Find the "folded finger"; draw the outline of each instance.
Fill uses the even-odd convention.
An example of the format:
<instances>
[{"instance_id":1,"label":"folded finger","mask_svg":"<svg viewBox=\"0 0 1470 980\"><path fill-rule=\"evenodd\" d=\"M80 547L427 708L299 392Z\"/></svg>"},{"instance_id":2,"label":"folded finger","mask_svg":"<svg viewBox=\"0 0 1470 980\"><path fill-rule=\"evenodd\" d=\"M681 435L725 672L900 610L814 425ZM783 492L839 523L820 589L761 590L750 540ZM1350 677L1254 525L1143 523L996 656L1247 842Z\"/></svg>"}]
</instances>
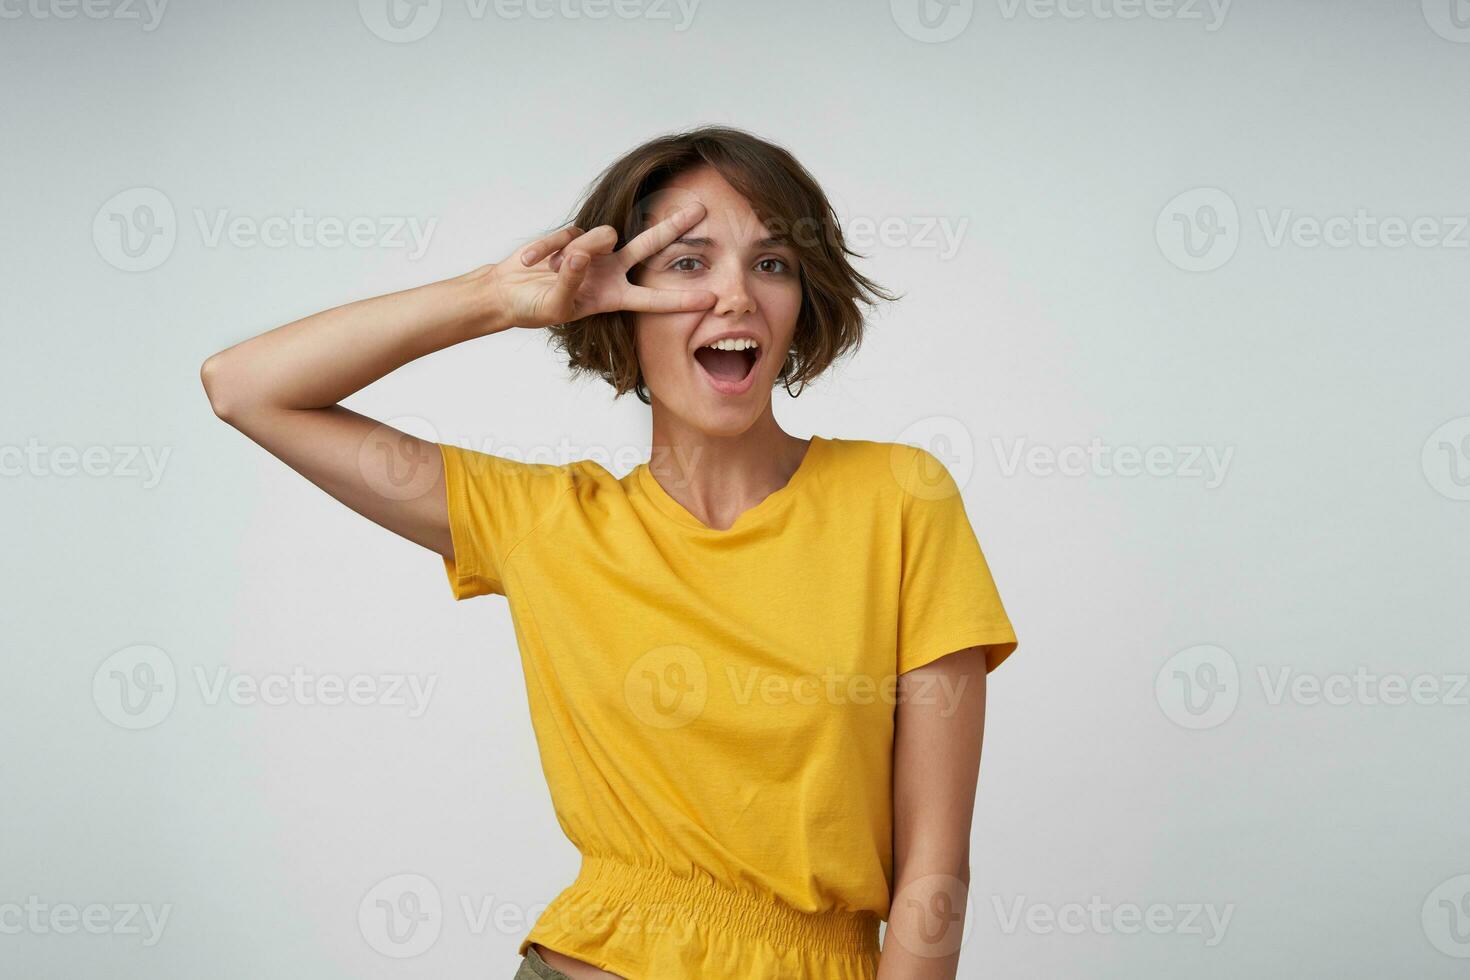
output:
<instances>
[{"instance_id":1,"label":"folded finger","mask_svg":"<svg viewBox=\"0 0 1470 980\"><path fill-rule=\"evenodd\" d=\"M590 255L608 254L616 247L618 235L616 229L609 225L600 225L574 238L562 251L569 251L573 250L585 252Z\"/></svg>"},{"instance_id":2,"label":"folded finger","mask_svg":"<svg viewBox=\"0 0 1470 980\"><path fill-rule=\"evenodd\" d=\"M537 240L521 251L522 264L528 267L534 265L546 256L564 247L583 233L581 229L573 224Z\"/></svg>"},{"instance_id":3,"label":"folded finger","mask_svg":"<svg viewBox=\"0 0 1470 980\"><path fill-rule=\"evenodd\" d=\"M587 275L590 259L586 254L579 251L569 251L562 254L578 261L562 261L556 282L552 289L553 305L556 308L572 309L575 295Z\"/></svg>"}]
</instances>

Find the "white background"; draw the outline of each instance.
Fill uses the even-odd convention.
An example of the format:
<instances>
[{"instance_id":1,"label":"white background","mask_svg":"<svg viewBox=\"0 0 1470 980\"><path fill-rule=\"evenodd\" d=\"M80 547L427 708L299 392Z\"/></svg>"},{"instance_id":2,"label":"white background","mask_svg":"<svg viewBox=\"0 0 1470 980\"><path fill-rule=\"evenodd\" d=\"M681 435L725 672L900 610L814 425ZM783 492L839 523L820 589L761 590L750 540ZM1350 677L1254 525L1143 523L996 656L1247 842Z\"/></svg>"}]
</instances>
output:
<instances>
[{"instance_id":1,"label":"white background","mask_svg":"<svg viewBox=\"0 0 1470 980\"><path fill-rule=\"evenodd\" d=\"M994 675L974 839L968 977L1460 977L1470 955L1470 787L1466 777L1466 533L1470 528L1470 231L1464 94L1470 81L1470 4L1451 2L1086 2L941 4L873 3L544 4L399 6L405 29L389 28L386 1L138 6L9 0L0 6L4 221L0 228L0 519L5 553L0 604L0 976L62 978L508 978L527 919L573 878L578 858L559 833L539 769L505 601L452 602L439 559L350 514L211 415L196 374L210 352L318 309L467 271L562 221L601 167L649 136L710 121L744 127L787 146L814 172L855 237L887 220L861 268L905 297L876 316L862 351L794 402L778 390L777 416L793 434L925 441L951 463L1022 643ZM517 330L415 362L348 402L382 419L412 415L441 439L492 451L612 454L623 473L647 450L647 407L591 382L572 384L540 334ZM209 699L218 672L262 680L299 668L316 677L412 675L436 683L427 708ZM211 236L220 217L247 229L300 210L307 221L435 222L423 255L382 240L332 247L305 233L278 246ZM376 897L401 893L405 873L443 904L411 949L372 935ZM133 731L112 682L144 644L173 706ZM1163 906L1174 927L1125 933L1111 913L1072 917L1076 904ZM113 925L62 933L51 910L99 903ZM130 257L117 230L158 200L151 243ZM1107 465L1121 447L1157 448L1155 471L1124 477ZM129 903L170 915L156 943L117 919ZM1340 245L1312 244L1310 224L1363 211ZM1327 680L1342 704L1275 689L1281 677ZM1191 904L1230 914L1227 928L1180 924ZM1184 464L1206 450L1230 455L1219 480ZM1395 705L1391 675L1438 694ZM1420 217L1420 243L1384 243ZM1215 678L1215 702L1183 685Z\"/></svg>"}]
</instances>

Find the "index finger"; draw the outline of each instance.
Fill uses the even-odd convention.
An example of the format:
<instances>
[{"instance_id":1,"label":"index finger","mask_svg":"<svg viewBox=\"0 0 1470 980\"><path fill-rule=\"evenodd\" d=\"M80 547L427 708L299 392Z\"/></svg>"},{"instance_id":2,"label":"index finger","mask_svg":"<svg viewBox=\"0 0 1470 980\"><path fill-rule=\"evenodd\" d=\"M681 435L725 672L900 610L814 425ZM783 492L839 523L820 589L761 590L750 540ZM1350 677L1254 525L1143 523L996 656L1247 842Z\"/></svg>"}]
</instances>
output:
<instances>
[{"instance_id":1,"label":"index finger","mask_svg":"<svg viewBox=\"0 0 1470 980\"><path fill-rule=\"evenodd\" d=\"M666 247L703 218L707 208L700 202L694 201L682 206L667 217L632 239L618 254L623 258L625 267L630 268Z\"/></svg>"}]
</instances>

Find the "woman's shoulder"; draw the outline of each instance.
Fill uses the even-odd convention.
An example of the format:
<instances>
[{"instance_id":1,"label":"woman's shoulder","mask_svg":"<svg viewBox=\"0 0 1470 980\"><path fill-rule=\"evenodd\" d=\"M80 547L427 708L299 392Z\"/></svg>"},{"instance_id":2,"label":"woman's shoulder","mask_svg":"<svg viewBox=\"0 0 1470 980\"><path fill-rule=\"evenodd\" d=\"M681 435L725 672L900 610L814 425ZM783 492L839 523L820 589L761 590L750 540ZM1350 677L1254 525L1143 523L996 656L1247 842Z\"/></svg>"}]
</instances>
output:
<instances>
[{"instance_id":1,"label":"woman's shoulder","mask_svg":"<svg viewBox=\"0 0 1470 980\"><path fill-rule=\"evenodd\" d=\"M904 515L918 507L928 510L961 503L963 483L969 479L973 465L962 447L939 439L925 446L896 441L859 439L833 439L831 443L832 472L842 474L833 482L841 486L864 487L870 492L900 500Z\"/></svg>"},{"instance_id":2,"label":"woman's shoulder","mask_svg":"<svg viewBox=\"0 0 1470 980\"><path fill-rule=\"evenodd\" d=\"M884 466L907 474L914 467L916 458L928 451L905 442L849 437L822 437L830 451L829 456L836 464L881 470Z\"/></svg>"},{"instance_id":3,"label":"woman's shoulder","mask_svg":"<svg viewBox=\"0 0 1470 980\"><path fill-rule=\"evenodd\" d=\"M861 485L871 490L886 490L899 491L910 483L922 457L928 455L928 451L903 442L876 439L824 437L829 470L842 475L844 483Z\"/></svg>"}]
</instances>

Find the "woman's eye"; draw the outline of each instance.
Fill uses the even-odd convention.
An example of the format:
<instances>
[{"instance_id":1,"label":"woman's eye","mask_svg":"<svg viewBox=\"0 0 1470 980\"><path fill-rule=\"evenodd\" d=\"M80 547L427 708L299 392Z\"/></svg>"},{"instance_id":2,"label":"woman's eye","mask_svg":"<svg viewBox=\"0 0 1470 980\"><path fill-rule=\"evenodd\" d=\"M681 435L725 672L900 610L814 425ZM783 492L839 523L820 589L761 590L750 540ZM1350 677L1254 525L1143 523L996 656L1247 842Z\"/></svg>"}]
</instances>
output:
<instances>
[{"instance_id":1,"label":"woman's eye","mask_svg":"<svg viewBox=\"0 0 1470 980\"><path fill-rule=\"evenodd\" d=\"M765 274L778 275L788 273L790 269L789 265L785 260L778 258L769 258L758 261L757 269ZM671 271L686 272L694 272L704 265L698 257L686 256L672 262L668 267Z\"/></svg>"}]
</instances>

